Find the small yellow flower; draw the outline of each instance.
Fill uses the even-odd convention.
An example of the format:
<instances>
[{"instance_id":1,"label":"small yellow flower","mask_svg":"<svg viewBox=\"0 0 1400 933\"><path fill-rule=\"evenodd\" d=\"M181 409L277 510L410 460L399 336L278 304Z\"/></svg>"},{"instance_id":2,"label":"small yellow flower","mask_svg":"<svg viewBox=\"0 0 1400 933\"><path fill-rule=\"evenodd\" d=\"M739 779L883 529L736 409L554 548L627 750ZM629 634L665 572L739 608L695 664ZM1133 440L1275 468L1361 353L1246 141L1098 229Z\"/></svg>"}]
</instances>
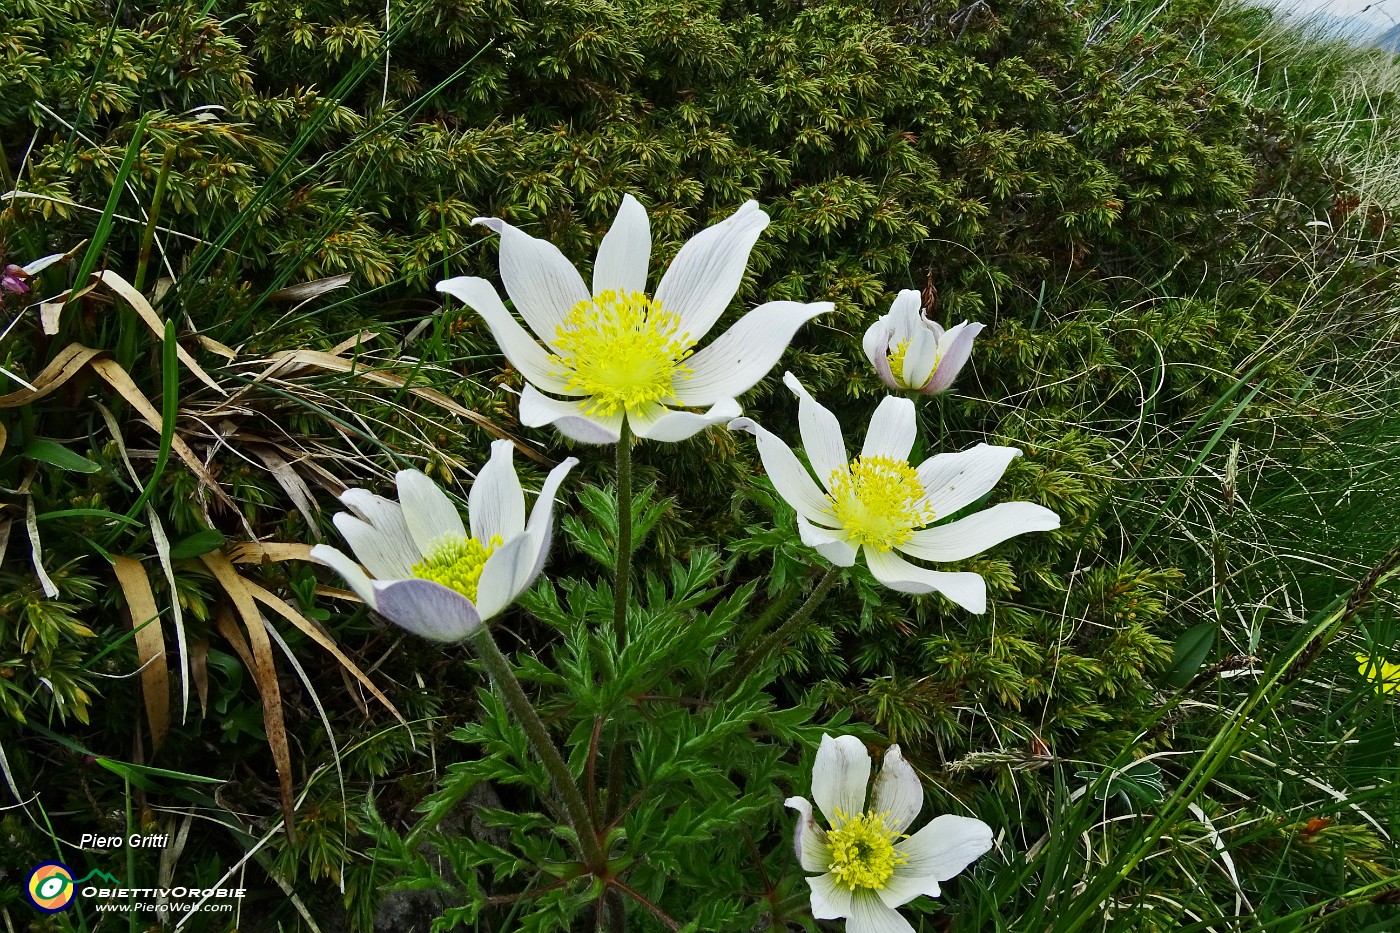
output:
<instances>
[{"instance_id":1,"label":"small yellow flower","mask_svg":"<svg viewBox=\"0 0 1400 933\"><path fill-rule=\"evenodd\" d=\"M1355 656L1359 664L1359 671L1376 685L1377 692L1390 693L1400 692L1400 664L1388 662L1382 658L1359 654Z\"/></svg>"}]
</instances>

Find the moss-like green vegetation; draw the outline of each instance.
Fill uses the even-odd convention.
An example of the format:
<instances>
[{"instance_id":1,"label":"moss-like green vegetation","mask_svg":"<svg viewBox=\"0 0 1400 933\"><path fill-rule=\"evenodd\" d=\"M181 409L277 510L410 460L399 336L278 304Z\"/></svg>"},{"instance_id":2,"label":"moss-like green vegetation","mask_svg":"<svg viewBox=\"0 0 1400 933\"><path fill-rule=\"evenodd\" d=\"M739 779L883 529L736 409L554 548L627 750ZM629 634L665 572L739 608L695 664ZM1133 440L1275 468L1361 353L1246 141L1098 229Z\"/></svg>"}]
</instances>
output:
<instances>
[{"instance_id":1,"label":"moss-like green vegetation","mask_svg":"<svg viewBox=\"0 0 1400 933\"><path fill-rule=\"evenodd\" d=\"M210 887L240 865L246 928L429 929L595 930L583 890L552 886L532 866L554 857L528 811L545 794L542 774L500 763L529 757L467 651L410 638L345 598L340 581L282 543L340 542L329 518L345 485L387 491L394 470L416 465L463 495L492 438L520 438L527 488L565 454L579 455L578 488L612 482L611 448L575 447L515 420L521 376L507 368L481 319L431 288L452 275L498 277L496 241L470 219L495 215L554 243L585 270L626 192L651 214L655 278L683 241L751 198L772 216L725 324L762 300L834 301L744 401L745 412L795 444L797 407L777 376L791 369L858 435L884 390L860 351L861 334L903 288L919 289L932 320L987 324L955 392L919 404L926 453L994 442L1024 449L992 496L1047 505L1063 523L948 567L985 576L992 608L974 617L938 596L901 597L856 569L789 647L739 730L774 736L766 753L735 759L717 737L695 793L740 800L731 811L623 811L665 842L628 870L661 912L702 930L817 929L786 840L806 742L839 726L879 746L895 740L925 777L934 812L973 812L1002 832L998 847L913 923L923 930L1382 930L1397 922L1396 697L1371 690L1352 655L1397 657L1393 585L1367 588L1398 527L1396 242L1392 59L1289 31L1264 12L1199 2L648 0L324 0L227 3L0 0L0 259L9 264L70 252L0 302L0 766L20 805L0 812L8 852L0 908L15 930L38 920L16 887L29 866L48 859L155 879L160 853L82 854L55 844L87 833L172 833L176 882ZM822 569L741 436L714 429L683 444L638 447L635 486L655 485L655 525L637 555L648 607L670 594L695 630L651 659L675 667L675 683L595 701L618 726L704 743L703 656L800 603ZM610 612L596 557L611 541L597 491L566 496L546 579L498 631L581 769L592 721L560 670L591 676L613 661L564 651L577 620ZM654 913L628 902L625 930L665 929ZM616 787L647 776L617 755ZM86 913L86 928L117 929L118 917ZM595 922L622 924L611 900Z\"/></svg>"}]
</instances>

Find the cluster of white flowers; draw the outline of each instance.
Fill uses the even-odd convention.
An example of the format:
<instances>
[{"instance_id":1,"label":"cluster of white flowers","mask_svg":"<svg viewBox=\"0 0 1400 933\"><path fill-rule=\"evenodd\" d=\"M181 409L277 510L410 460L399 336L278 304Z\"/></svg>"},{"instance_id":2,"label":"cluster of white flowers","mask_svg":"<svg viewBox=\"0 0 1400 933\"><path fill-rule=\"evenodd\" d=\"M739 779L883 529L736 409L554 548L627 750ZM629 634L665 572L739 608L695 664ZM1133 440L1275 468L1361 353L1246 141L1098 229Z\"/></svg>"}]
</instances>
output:
<instances>
[{"instance_id":1,"label":"cluster of white flowers","mask_svg":"<svg viewBox=\"0 0 1400 933\"><path fill-rule=\"evenodd\" d=\"M528 330L517 321L488 280L457 277L436 286L479 313L510 364L526 378L518 415L526 426L552 425L564 436L586 443L617 443L626 435L674 443L720 423L755 435L761 460L777 492L796 510L802 540L837 567L851 567L862 552L874 578L900 593L938 592L972 613L986 611L985 581L976 573L935 571L905 559L947 563L973 556L1017 534L1058 528L1058 515L1032 502L1004 503L943 523L991 491L1019 449L986 445L909 463L918 428L912 399L889 396L876 408L859 455L850 457L840 424L789 372L783 380L796 396L805 465L785 442L742 414L737 398L769 373L802 324L834 308L830 302L771 301L754 308L721 335L697 350L737 293L751 250L770 219L753 200L684 244L652 293L646 290L652 242L646 211L628 194L597 253L591 287L556 247L496 218L475 219L500 236L500 274L507 294ZM339 572L367 605L408 630L440 642L466 639L531 586L546 562L556 492L576 460L569 457L549 474L528 518L510 442L498 440L471 488L466 525L448 496L420 471L398 473L398 503L355 488L341 496L350 511L334 518L360 563L328 545L314 547L311 556ZM868 808L864 804L871 759L859 739L844 736L822 741L813 773L813 795L830 828L820 828L805 797L786 802L801 813L795 840L800 862L809 872L815 918L847 918L850 933L900 933L913 930L894 908L929 893L991 847L991 829L979 820L942 815L910 837L903 834L922 808L922 786L896 745L888 750ZM946 331L923 316L917 291L905 290L864 335L863 348L881 381L892 389L924 395L947 390L968 359L981 324L964 322Z\"/></svg>"}]
</instances>

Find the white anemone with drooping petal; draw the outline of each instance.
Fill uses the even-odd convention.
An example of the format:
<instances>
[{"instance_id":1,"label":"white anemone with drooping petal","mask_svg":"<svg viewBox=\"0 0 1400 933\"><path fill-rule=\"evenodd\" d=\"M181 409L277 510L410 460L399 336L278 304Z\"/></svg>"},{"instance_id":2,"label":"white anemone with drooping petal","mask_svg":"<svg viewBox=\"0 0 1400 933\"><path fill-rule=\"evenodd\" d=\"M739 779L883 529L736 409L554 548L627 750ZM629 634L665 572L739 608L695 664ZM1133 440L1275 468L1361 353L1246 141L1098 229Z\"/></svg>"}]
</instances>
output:
<instances>
[{"instance_id":1,"label":"white anemone with drooping petal","mask_svg":"<svg viewBox=\"0 0 1400 933\"><path fill-rule=\"evenodd\" d=\"M807 878L815 919L847 919L846 933L914 933L913 928L896 909L921 895L940 896L940 883L953 877L993 847L992 829L980 819L942 814L911 835L904 833L922 810L924 794L917 775L895 744L887 749L867 807L866 798L872 760L863 743L854 736L823 737L813 768L812 795L830 828L817 824L810 801L800 796L789 797L784 804L800 812L793 842L803 870L821 873Z\"/></svg>"},{"instance_id":2,"label":"white anemone with drooping petal","mask_svg":"<svg viewBox=\"0 0 1400 933\"><path fill-rule=\"evenodd\" d=\"M913 290L902 290L892 304L890 311L878 319L866 332L863 339L863 349L882 382L890 389L932 394L947 390L970 357L974 340L985 325L965 322L945 330L939 325L928 320L922 313L920 292Z\"/></svg>"},{"instance_id":3,"label":"white anemone with drooping petal","mask_svg":"<svg viewBox=\"0 0 1400 933\"><path fill-rule=\"evenodd\" d=\"M559 486L578 459L568 457L547 475L527 521L524 494L513 464L513 444L501 439L492 444L490 460L479 472L469 494L466 526L452 501L429 477L414 469L397 473L398 503L361 489L348 489L340 499L355 514L339 513L333 519L361 564L335 548L321 544L311 549L311 558L336 570L367 605L406 630L436 641L451 642L466 638L530 587L543 568L552 534L553 507Z\"/></svg>"},{"instance_id":4,"label":"white anemone with drooping petal","mask_svg":"<svg viewBox=\"0 0 1400 933\"><path fill-rule=\"evenodd\" d=\"M711 425L727 422L742 412L735 398L756 384L774 366L799 327L814 316L834 309L832 303L768 302L752 310L707 346L697 349L737 293L752 248L770 219L753 200L684 244L651 295L646 290L652 245L647 214L635 198L626 194L615 221L599 246L591 288L559 249L497 218L474 218L500 235L500 271L505 290L530 331L520 326L488 280L462 276L437 283L437 289L460 300L481 315L507 359L527 380L518 411L521 423L533 427L552 425L568 438L589 443L617 443L624 420L636 436L661 441L681 441ZM702 413L675 409L709 407Z\"/></svg>"},{"instance_id":5,"label":"white anemone with drooping petal","mask_svg":"<svg viewBox=\"0 0 1400 933\"><path fill-rule=\"evenodd\" d=\"M908 461L916 436L915 404L908 398L886 396L873 415L863 449L855 459L849 458L837 416L819 404L790 372L783 381L799 397L799 429L808 459L821 484L817 484L785 442L747 417L733 420L728 427L756 435L761 460L777 492L796 510L801 539L837 566L850 567L862 551L874 578L893 590L915 594L937 592L977 615L986 611L986 582L977 573L936 571L912 563L900 555L942 563L968 558L1021 533L1058 529L1061 519L1051 510L1030 502L1001 503L946 524L934 525L989 493L1020 449L982 444L964 452L935 455L915 468Z\"/></svg>"}]
</instances>

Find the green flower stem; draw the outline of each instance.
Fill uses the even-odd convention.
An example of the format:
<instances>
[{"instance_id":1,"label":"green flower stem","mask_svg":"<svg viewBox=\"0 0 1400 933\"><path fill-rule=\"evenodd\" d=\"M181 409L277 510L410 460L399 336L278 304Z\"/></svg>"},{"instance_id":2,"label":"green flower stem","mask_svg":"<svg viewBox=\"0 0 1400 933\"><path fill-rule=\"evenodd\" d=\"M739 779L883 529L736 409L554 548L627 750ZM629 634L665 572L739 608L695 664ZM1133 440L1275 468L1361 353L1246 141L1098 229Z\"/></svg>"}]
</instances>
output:
<instances>
[{"instance_id":1,"label":"green flower stem","mask_svg":"<svg viewBox=\"0 0 1400 933\"><path fill-rule=\"evenodd\" d=\"M577 837L583 859L589 870L597 874L606 868L606 861L598 835L581 794L565 762L550 738L546 728L514 674L509 661L500 650L486 625L482 625L471 638L478 655L486 666L489 675L513 716L523 728L531 744L545 766L563 803L569 822Z\"/></svg>"},{"instance_id":2,"label":"green flower stem","mask_svg":"<svg viewBox=\"0 0 1400 933\"><path fill-rule=\"evenodd\" d=\"M632 549L632 495L631 491L632 443L633 436L629 424L624 416L616 451L617 495L618 499L617 516L618 525L617 540L616 574L614 590L615 609L613 626L615 639L620 649L625 640L626 620L629 597L630 569Z\"/></svg>"},{"instance_id":3,"label":"green flower stem","mask_svg":"<svg viewBox=\"0 0 1400 933\"><path fill-rule=\"evenodd\" d=\"M726 685L726 690L732 690L741 685L747 676L768 656L783 645L792 634L808 620L840 578L840 568L832 566L827 571L811 594L798 610L741 660Z\"/></svg>"}]
</instances>

